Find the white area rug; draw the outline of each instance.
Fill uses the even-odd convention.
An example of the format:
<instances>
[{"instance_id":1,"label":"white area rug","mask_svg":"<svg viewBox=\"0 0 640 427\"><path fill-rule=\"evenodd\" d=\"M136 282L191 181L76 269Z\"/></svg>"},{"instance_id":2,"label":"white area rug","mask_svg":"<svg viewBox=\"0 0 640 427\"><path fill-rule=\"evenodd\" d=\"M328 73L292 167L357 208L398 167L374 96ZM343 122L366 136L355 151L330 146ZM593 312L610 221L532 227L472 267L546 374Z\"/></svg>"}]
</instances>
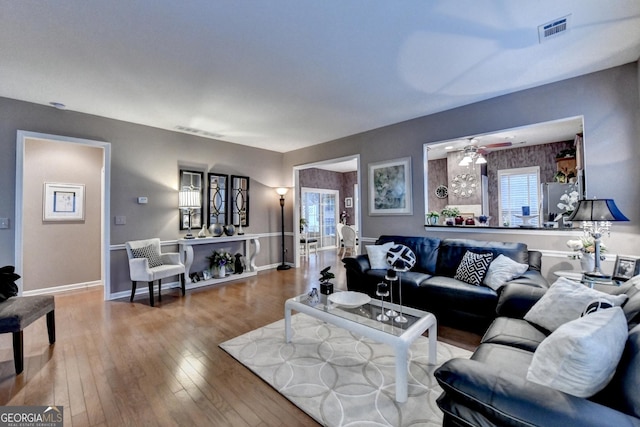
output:
<instances>
[{"instance_id":1,"label":"white area rug","mask_svg":"<svg viewBox=\"0 0 640 427\"><path fill-rule=\"evenodd\" d=\"M303 314L297 314L292 317L293 334L292 343L286 344L284 340L284 319L220 344L222 348L321 424L328 426L440 426L442 422L442 413L436 405L436 400L442 391L433 376L434 370L444 362L454 357L469 357L471 352L438 341L437 365L428 365L428 339L421 336L412 346L410 352L409 385L409 397L407 402L401 404L395 401L395 369L393 352L390 347L356 335Z\"/></svg>"}]
</instances>

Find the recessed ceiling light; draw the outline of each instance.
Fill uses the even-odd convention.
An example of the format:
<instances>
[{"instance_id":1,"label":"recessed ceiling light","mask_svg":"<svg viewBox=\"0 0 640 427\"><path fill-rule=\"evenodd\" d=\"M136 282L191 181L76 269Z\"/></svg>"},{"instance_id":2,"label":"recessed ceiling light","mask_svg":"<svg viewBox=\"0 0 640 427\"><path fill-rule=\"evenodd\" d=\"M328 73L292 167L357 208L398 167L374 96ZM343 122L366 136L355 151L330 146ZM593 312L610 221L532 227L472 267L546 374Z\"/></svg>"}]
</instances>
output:
<instances>
[{"instance_id":1,"label":"recessed ceiling light","mask_svg":"<svg viewBox=\"0 0 640 427\"><path fill-rule=\"evenodd\" d=\"M445 150L451 150L455 147L451 146L447 146L446 145Z\"/></svg>"},{"instance_id":2,"label":"recessed ceiling light","mask_svg":"<svg viewBox=\"0 0 640 427\"><path fill-rule=\"evenodd\" d=\"M66 105L62 103L58 102L50 102L49 104L57 109L63 110L66 109Z\"/></svg>"}]
</instances>

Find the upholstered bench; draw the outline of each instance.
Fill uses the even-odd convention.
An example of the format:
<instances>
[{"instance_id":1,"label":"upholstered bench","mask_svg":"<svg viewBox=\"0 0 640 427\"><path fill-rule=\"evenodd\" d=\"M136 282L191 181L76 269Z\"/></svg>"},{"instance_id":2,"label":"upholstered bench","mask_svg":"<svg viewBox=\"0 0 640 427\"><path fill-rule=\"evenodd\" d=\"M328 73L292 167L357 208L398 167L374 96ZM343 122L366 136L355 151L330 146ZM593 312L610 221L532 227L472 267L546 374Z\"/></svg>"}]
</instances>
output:
<instances>
[{"instance_id":1,"label":"upholstered bench","mask_svg":"<svg viewBox=\"0 0 640 427\"><path fill-rule=\"evenodd\" d=\"M46 314L49 343L52 344L55 342L55 332L54 297L50 295L40 295L36 296L12 297L0 303L0 333L13 333L13 343L14 363L17 376L23 371L24 366L23 361L24 354L23 349L23 329L27 326Z\"/></svg>"}]
</instances>

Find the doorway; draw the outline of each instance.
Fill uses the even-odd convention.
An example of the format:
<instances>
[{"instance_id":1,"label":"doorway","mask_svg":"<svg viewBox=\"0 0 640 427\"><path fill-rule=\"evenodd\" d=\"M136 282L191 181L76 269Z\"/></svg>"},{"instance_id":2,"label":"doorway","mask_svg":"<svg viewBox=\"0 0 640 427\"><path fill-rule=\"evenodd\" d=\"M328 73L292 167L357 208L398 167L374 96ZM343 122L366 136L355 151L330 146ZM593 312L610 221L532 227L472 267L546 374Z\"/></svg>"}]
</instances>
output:
<instances>
[{"instance_id":1,"label":"doorway","mask_svg":"<svg viewBox=\"0 0 640 427\"><path fill-rule=\"evenodd\" d=\"M336 248L337 244L337 235L336 231L338 219L337 209L339 192L335 190L303 187L301 193L301 219L304 220L305 227L305 232L309 238L317 239L318 243L318 248L322 249L331 248Z\"/></svg>"},{"instance_id":2,"label":"doorway","mask_svg":"<svg viewBox=\"0 0 640 427\"><path fill-rule=\"evenodd\" d=\"M16 145L15 256L15 266L22 279L19 285L20 294L33 294L50 293L102 284L104 288L104 299L110 294L110 228L109 224L110 174L110 143L24 131L18 131ZM56 187L65 188L57 191L77 202L73 207L73 218L66 218L62 215L50 215L50 203L56 203ZM85 265L85 252L96 254L91 259L91 266ZM48 192L51 187L54 192L50 201Z\"/></svg>"},{"instance_id":3,"label":"doorway","mask_svg":"<svg viewBox=\"0 0 640 427\"><path fill-rule=\"evenodd\" d=\"M325 213L325 221L334 225L327 224L325 228L324 246L327 247L339 245L337 241L335 228L342 214L346 211L349 216L349 224L361 224L360 193L360 156L357 154L338 158L296 166L293 169L293 178L295 195L294 202L294 242L299 242L301 236L300 221L304 216L302 209L303 204L302 195L302 187L338 191L335 203L335 220L330 219L331 215ZM301 255L300 245L296 244L294 254L295 267L300 267ZM314 180L307 185L309 173L316 176ZM356 227L358 237L361 232L361 227ZM320 224L318 224L318 233L320 233Z\"/></svg>"}]
</instances>

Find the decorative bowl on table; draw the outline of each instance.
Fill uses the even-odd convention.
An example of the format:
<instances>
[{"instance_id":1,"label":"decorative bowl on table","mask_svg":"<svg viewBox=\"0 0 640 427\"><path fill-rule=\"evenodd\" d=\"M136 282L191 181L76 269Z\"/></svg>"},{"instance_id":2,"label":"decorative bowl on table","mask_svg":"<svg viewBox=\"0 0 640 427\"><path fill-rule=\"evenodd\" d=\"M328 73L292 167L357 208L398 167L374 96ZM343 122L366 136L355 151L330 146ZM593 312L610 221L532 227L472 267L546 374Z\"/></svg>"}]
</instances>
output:
<instances>
[{"instance_id":1,"label":"decorative bowl on table","mask_svg":"<svg viewBox=\"0 0 640 427\"><path fill-rule=\"evenodd\" d=\"M371 297L368 295L360 292L348 291L341 292L336 292L332 294L328 295L328 300L334 304L347 308L356 308L368 303L371 301Z\"/></svg>"}]
</instances>

